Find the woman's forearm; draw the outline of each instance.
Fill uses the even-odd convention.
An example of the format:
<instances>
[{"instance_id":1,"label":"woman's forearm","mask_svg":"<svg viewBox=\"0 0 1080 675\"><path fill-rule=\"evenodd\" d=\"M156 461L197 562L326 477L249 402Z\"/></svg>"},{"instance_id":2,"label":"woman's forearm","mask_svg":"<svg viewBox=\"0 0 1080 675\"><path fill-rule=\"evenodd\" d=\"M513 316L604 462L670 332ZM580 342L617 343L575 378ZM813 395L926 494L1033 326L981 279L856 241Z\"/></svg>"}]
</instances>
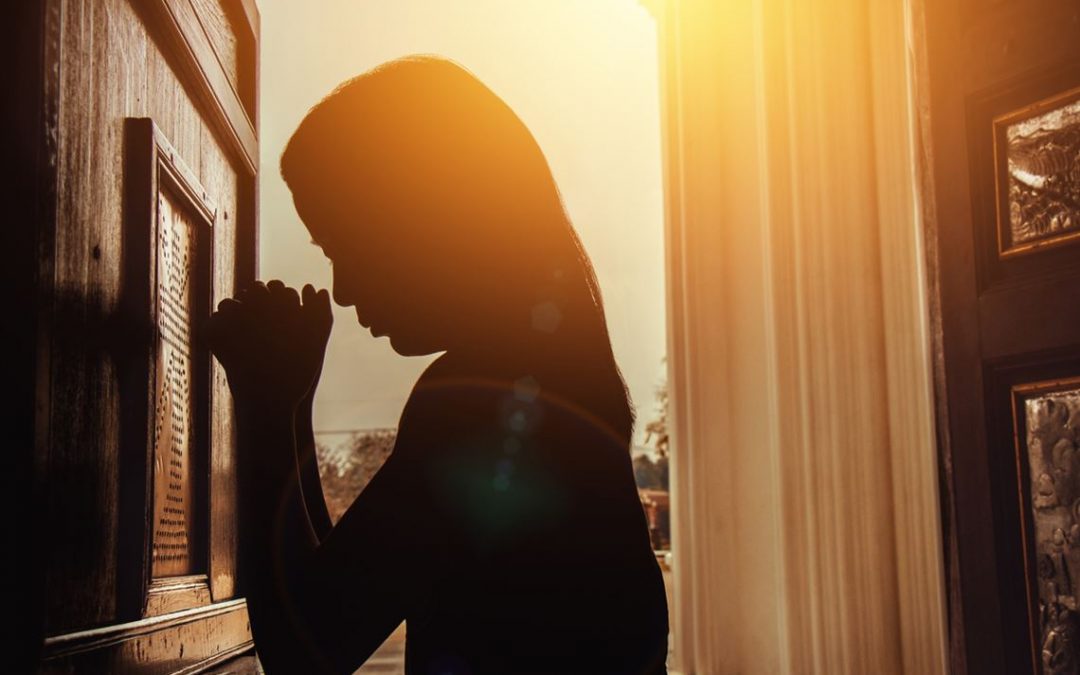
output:
<instances>
[{"instance_id":1,"label":"woman's forearm","mask_svg":"<svg viewBox=\"0 0 1080 675\"><path fill-rule=\"evenodd\" d=\"M268 674L305 672L317 673L326 672L309 636L310 620L300 609L301 605L295 595L318 543L312 528L301 491L294 440L292 411L260 405L238 409L237 430L239 494L239 562L256 648Z\"/></svg>"},{"instance_id":2,"label":"woman's forearm","mask_svg":"<svg viewBox=\"0 0 1080 675\"><path fill-rule=\"evenodd\" d=\"M322 488L312 422L313 402L313 392L300 402L294 417L294 423L297 457L301 486L311 525L319 541L328 535L333 526Z\"/></svg>"}]
</instances>

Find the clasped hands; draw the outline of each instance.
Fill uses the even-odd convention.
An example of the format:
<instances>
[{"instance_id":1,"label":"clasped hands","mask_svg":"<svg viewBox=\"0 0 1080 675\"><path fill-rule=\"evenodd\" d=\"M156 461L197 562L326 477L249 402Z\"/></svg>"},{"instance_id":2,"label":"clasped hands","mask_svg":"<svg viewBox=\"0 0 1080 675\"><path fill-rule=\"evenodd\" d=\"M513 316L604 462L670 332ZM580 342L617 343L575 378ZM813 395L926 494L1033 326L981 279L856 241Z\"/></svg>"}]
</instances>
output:
<instances>
[{"instance_id":1,"label":"clasped hands","mask_svg":"<svg viewBox=\"0 0 1080 675\"><path fill-rule=\"evenodd\" d=\"M208 321L206 333L209 348L224 367L230 387L238 406L278 410L294 410L299 403L312 393L319 377L333 320L329 294L325 289L317 291L308 283L300 293L275 279L267 283L256 282L233 298L222 300Z\"/></svg>"}]
</instances>

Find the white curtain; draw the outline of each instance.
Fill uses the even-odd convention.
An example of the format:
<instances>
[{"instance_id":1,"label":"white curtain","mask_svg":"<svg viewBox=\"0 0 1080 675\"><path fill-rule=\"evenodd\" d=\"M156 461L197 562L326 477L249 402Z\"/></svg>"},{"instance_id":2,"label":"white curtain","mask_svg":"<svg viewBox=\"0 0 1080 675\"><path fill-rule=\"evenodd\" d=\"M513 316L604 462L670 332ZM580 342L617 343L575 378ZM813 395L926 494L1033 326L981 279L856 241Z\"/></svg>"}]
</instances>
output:
<instances>
[{"instance_id":1,"label":"white curtain","mask_svg":"<svg viewBox=\"0 0 1080 675\"><path fill-rule=\"evenodd\" d=\"M913 34L909 9L899 0L655 0L664 72L672 404L674 417L673 498L675 589L673 671L688 673L932 674L945 672L945 617L925 284L922 256L915 105L911 73Z\"/></svg>"}]
</instances>

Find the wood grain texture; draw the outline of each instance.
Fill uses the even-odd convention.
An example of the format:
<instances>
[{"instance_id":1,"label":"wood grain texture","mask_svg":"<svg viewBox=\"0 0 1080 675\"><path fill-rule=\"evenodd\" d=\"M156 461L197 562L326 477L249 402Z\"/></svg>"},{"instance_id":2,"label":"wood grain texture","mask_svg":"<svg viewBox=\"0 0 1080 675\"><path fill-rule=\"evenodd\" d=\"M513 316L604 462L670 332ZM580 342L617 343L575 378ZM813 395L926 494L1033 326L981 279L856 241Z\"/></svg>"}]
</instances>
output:
<instances>
[{"instance_id":1,"label":"wood grain texture","mask_svg":"<svg viewBox=\"0 0 1080 675\"><path fill-rule=\"evenodd\" d=\"M235 445L232 400L223 368L213 359L210 380L212 442L210 450L210 583L214 601L235 596L236 592L236 557L238 536L236 530L236 472L233 449ZM211 307L215 308L221 300L235 295L237 291L236 276L237 267L246 263L238 245L237 210L241 208L254 209L254 204L240 200L240 183L251 180L234 172L218 158L214 160L208 151L200 168L200 174L209 193L234 195L232 206L221 207L214 233L214 249L220 263L213 268ZM216 147L211 132L204 127L200 144L209 149Z\"/></svg>"},{"instance_id":2,"label":"wood grain texture","mask_svg":"<svg viewBox=\"0 0 1080 675\"><path fill-rule=\"evenodd\" d=\"M256 93L257 74L253 66L256 59L255 46L258 42L258 13L248 0L190 0L213 50L233 89L239 97L248 116L254 121L257 104Z\"/></svg>"},{"instance_id":3,"label":"wood grain texture","mask_svg":"<svg viewBox=\"0 0 1080 675\"><path fill-rule=\"evenodd\" d=\"M235 2L228 2L224 0L189 0L194 9L216 55L227 76L235 89L239 90L238 83L241 75L240 60L241 41L234 26L231 12L237 11L228 9L229 5L235 6Z\"/></svg>"},{"instance_id":4,"label":"wood grain texture","mask_svg":"<svg viewBox=\"0 0 1080 675\"><path fill-rule=\"evenodd\" d=\"M199 105L222 147L227 149L231 157L250 174L255 174L258 165L257 132L253 120L256 116L257 45L252 43L250 49L241 52L240 66L249 73L242 81L241 91L248 97L247 104L241 98L221 63L194 7L189 0L148 0L135 4L142 19L154 28L155 41L185 86L188 93Z\"/></svg>"},{"instance_id":5,"label":"wood grain texture","mask_svg":"<svg viewBox=\"0 0 1080 675\"><path fill-rule=\"evenodd\" d=\"M131 326L123 326L119 308L123 278L124 118L147 116L153 118L225 213L237 214L241 180L252 180L207 120L212 116L202 101L195 100L153 38L141 15L125 0L105 0L92 3L65 2L60 16L59 119L57 133L57 222L50 260L52 264L47 423L49 438L38 467L48 478L47 528L49 535L46 610L47 632L53 635L128 619L117 608L119 524L120 377ZM225 436L215 448L214 489L222 494L223 504L215 507L211 528L215 549L210 571L215 599L234 597L235 541L231 488L233 481L227 395L218 382L217 393L224 408L214 413L215 427ZM216 231L223 261L244 257L243 267L250 268L254 250L249 243L241 256L236 245L233 216ZM232 264L224 264L215 272L215 297L233 292Z\"/></svg>"},{"instance_id":6,"label":"wood grain texture","mask_svg":"<svg viewBox=\"0 0 1080 675\"><path fill-rule=\"evenodd\" d=\"M164 675L182 672L194 672L228 660L254 649L246 606L242 599L179 613L78 632L46 640L45 656L37 671L40 675L68 673L131 673L137 675Z\"/></svg>"}]
</instances>

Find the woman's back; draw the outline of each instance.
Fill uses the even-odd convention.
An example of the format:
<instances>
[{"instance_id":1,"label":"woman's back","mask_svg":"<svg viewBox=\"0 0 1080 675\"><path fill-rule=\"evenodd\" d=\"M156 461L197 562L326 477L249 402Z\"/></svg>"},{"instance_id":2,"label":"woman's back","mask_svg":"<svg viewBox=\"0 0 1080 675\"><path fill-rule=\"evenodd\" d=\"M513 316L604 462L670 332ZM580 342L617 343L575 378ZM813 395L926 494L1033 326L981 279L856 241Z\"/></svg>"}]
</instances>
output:
<instances>
[{"instance_id":1,"label":"woman's back","mask_svg":"<svg viewBox=\"0 0 1080 675\"><path fill-rule=\"evenodd\" d=\"M636 492L628 451L582 403L567 396L553 374L519 364L480 368L478 364L450 362L448 354L432 365L416 385L402 418L395 453L408 469L421 474L417 506L428 511L431 535L439 540L429 592L409 614L407 626L407 672L664 673L668 631L666 599L661 573L651 548L644 513Z\"/></svg>"}]
</instances>

